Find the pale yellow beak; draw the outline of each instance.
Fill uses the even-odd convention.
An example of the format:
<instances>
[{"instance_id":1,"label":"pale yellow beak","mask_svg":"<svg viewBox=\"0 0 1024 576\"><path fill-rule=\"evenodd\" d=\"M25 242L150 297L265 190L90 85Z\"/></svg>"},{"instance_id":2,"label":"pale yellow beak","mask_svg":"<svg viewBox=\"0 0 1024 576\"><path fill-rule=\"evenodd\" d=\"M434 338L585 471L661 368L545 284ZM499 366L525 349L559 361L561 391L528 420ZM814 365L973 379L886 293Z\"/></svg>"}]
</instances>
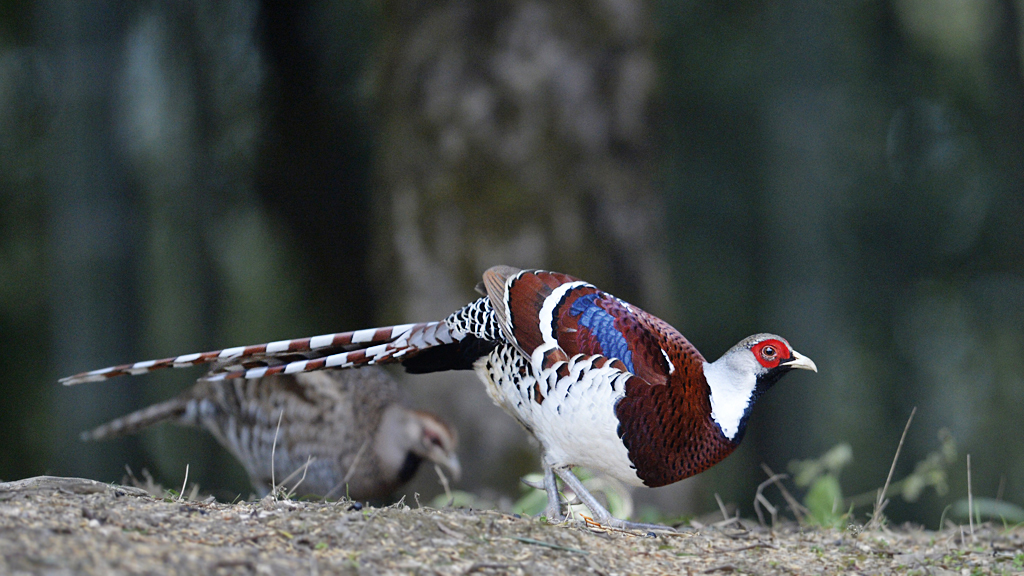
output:
<instances>
[{"instance_id":1,"label":"pale yellow beak","mask_svg":"<svg viewBox=\"0 0 1024 576\"><path fill-rule=\"evenodd\" d=\"M806 369L817 373L817 368L814 362L809 358L793 350L791 359L781 363L782 366L786 366L792 368Z\"/></svg>"}]
</instances>

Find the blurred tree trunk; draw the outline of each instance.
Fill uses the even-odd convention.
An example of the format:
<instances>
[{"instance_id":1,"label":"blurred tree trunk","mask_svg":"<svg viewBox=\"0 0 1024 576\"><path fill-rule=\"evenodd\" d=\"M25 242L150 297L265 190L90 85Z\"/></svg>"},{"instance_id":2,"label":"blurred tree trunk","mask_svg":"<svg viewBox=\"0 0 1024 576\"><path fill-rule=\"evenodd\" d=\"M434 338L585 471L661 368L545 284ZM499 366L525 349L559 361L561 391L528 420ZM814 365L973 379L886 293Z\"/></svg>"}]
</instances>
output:
<instances>
[{"instance_id":1,"label":"blurred tree trunk","mask_svg":"<svg viewBox=\"0 0 1024 576\"><path fill-rule=\"evenodd\" d=\"M637 0L615 0L597 3L451 0L446 2L394 1L384 4L384 44L375 78L382 125L378 175L375 270L385 323L440 319L476 296L472 290L484 269L497 264L554 269L581 277L660 316L671 317L666 281L660 199L651 185L654 166L651 123L655 69L652 56L653 30L647 5ZM539 468L535 452L525 446L525 434L492 404L472 373L442 374L411 380L418 402L454 420L462 438L466 470L463 487L497 486L506 493L515 493L518 476Z\"/></svg>"},{"instance_id":2,"label":"blurred tree trunk","mask_svg":"<svg viewBox=\"0 0 1024 576\"><path fill-rule=\"evenodd\" d=\"M254 195L254 166L259 132L264 71L257 44L257 4L248 0L141 5L97 2L82 3L52 2L40 9L41 40L55 64L57 118L52 125L47 162L53 265L51 299L56 376L113 364L236 343L270 340L312 331L311 314L302 309L291 245ZM167 371L142 379L124 379L66 389L54 388L54 461L49 471L117 481L127 464L150 467L160 483L177 484L190 463L190 480L207 487L248 489L244 475L207 434L164 426L137 437L98 444L78 442L78 433L124 413L172 396L193 383L198 371ZM140 438L148 450L138 450Z\"/></svg>"},{"instance_id":3,"label":"blurred tree trunk","mask_svg":"<svg viewBox=\"0 0 1024 576\"><path fill-rule=\"evenodd\" d=\"M140 240L139 290L143 300L139 357L160 357L186 350L206 350L228 342L245 342L278 336L271 319L259 312L271 302L280 307L285 294L277 279L260 276L275 269L275 252L263 246L267 226L252 192L254 155L260 123L259 96L263 78L262 64L255 43L257 6L247 0L229 0L215 3L201 1L143 7L133 14L117 78L119 135L137 179L140 199L138 213L145 220L145 233ZM247 489L247 483L208 434L163 426L144 436L160 481L176 485L189 465L191 480L210 487L238 486ZM196 371L167 371L128 384L144 390L148 404L173 397L198 376Z\"/></svg>"},{"instance_id":4,"label":"blurred tree trunk","mask_svg":"<svg viewBox=\"0 0 1024 576\"><path fill-rule=\"evenodd\" d=\"M136 353L135 274L134 260L139 229L132 217L134 198L123 151L117 145L114 127L114 75L126 33L126 9L120 2L51 0L41 3L37 11L41 46L48 52L54 70L53 93L56 111L44 158L50 211L51 267L50 304L53 350L53 370L38 385L52 387L56 414L50 432L55 443L51 466L55 474L70 470L94 477L123 464L122 457L95 445L80 445L76 434L114 412L129 409L133 395L127 383L112 383L99 397L94 389L58 389L55 377L128 359Z\"/></svg>"}]
</instances>

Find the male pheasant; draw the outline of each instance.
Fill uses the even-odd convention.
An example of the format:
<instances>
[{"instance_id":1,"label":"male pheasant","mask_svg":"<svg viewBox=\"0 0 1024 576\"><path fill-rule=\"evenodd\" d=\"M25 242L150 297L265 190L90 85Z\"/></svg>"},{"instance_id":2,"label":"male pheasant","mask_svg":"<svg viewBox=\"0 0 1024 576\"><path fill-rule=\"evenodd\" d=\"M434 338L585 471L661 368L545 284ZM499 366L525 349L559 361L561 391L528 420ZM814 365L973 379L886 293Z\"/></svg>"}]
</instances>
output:
<instances>
[{"instance_id":1,"label":"male pheasant","mask_svg":"<svg viewBox=\"0 0 1024 576\"><path fill-rule=\"evenodd\" d=\"M201 380L177 397L134 412L81 434L84 440L99 440L132 433L163 422L204 428L245 467L254 488L263 496L277 485L297 496L349 497L354 500L383 499L412 477L424 459L442 465L457 479L461 470L455 452L457 439L454 430L433 414L412 410L401 405L398 384L382 369L372 368L356 371L335 371L269 376L257 379Z\"/></svg>"},{"instance_id":2,"label":"male pheasant","mask_svg":"<svg viewBox=\"0 0 1024 576\"><path fill-rule=\"evenodd\" d=\"M221 362L205 379L247 378L386 363L402 363L411 374L454 369L475 369L493 401L520 422L540 442L548 497L547 516L560 517L556 475L576 493L601 524L625 528L650 527L614 518L583 486L569 468L581 466L605 473L630 485L663 486L701 472L729 455L742 439L753 403L788 371L795 368L816 370L815 364L778 336L762 333L744 339L714 362L709 362L672 326L644 311L571 276L560 273L498 266L484 272L483 296L441 321L384 327L200 353L105 368L62 379L69 384L208 362Z\"/></svg>"}]
</instances>

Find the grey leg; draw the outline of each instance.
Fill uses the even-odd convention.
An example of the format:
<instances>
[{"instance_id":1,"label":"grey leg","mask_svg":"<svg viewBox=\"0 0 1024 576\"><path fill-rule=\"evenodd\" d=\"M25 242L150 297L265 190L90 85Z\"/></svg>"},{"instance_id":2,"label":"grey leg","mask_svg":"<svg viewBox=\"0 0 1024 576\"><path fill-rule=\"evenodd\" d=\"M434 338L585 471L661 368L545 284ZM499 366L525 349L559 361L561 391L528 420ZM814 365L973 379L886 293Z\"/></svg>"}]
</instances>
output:
<instances>
[{"instance_id":1,"label":"grey leg","mask_svg":"<svg viewBox=\"0 0 1024 576\"><path fill-rule=\"evenodd\" d=\"M547 467L545 471L544 482L544 486L547 493L548 501L545 514L551 522L559 522L563 520L561 512L560 499L557 488L557 484L553 468Z\"/></svg>"},{"instance_id":2,"label":"grey leg","mask_svg":"<svg viewBox=\"0 0 1024 576\"><path fill-rule=\"evenodd\" d=\"M563 482L573 490L577 496L595 516L594 520L600 524L622 529L643 530L675 531L673 528L661 525L630 522L616 518L605 508L589 492L578 478L567 468L553 468Z\"/></svg>"}]
</instances>

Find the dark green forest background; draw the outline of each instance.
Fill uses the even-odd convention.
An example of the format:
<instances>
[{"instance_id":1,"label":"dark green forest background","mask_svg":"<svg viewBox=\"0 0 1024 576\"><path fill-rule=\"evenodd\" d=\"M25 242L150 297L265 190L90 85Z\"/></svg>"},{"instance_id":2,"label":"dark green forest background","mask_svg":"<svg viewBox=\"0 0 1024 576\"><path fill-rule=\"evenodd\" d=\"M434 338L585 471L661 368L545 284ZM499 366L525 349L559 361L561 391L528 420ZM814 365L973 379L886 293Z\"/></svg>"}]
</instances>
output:
<instances>
[{"instance_id":1,"label":"dark green forest background","mask_svg":"<svg viewBox=\"0 0 1024 576\"><path fill-rule=\"evenodd\" d=\"M120 481L126 463L170 486L179 486L188 462L191 480L227 500L249 491L241 470L202 433L166 428L116 442L82 444L77 432L180 391L200 374L186 370L62 389L57 377L116 363L384 324L438 319L468 300L481 271L497 263L554 269L582 277L672 322L710 359L750 333L776 331L817 362L819 373L790 375L759 403L743 446L720 466L677 487L637 491L636 497L668 514L713 511L717 492L749 516L763 461L778 471L847 441L855 459L839 476L847 495L880 488L911 407L919 408L896 473L900 478L939 446L938 431L947 427L960 449L948 468L949 492L891 504L890 516L936 526L944 507L967 494L965 455L971 453L974 493L1024 505L1024 88L1021 4L1012 0L869 0L850 2L536 1L201 1L3 0L0 4L0 399L0 478L8 480L46 473ZM517 497L519 476L539 468L535 452L513 421L493 407L471 373L405 379L411 402L458 422L465 473L460 488L494 499ZM409 488L428 495L440 490L428 473Z\"/></svg>"}]
</instances>

